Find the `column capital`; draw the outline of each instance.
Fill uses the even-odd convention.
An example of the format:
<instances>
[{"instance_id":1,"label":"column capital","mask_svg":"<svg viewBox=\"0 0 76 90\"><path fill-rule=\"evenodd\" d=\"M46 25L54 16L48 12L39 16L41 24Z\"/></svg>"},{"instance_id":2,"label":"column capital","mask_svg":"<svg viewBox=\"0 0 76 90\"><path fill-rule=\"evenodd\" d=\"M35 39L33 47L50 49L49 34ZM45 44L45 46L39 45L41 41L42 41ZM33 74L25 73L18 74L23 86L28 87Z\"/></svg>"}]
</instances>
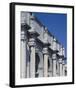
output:
<instances>
[{"instance_id":1,"label":"column capital","mask_svg":"<svg viewBox=\"0 0 76 90\"><path fill-rule=\"evenodd\" d=\"M26 41L26 40L27 36L26 38L27 35L25 31L21 31L21 41Z\"/></svg>"},{"instance_id":2,"label":"column capital","mask_svg":"<svg viewBox=\"0 0 76 90\"><path fill-rule=\"evenodd\" d=\"M56 54L52 54L52 59L55 60L56 60L56 56L58 56Z\"/></svg>"},{"instance_id":3,"label":"column capital","mask_svg":"<svg viewBox=\"0 0 76 90\"><path fill-rule=\"evenodd\" d=\"M62 64L65 65L65 61L63 59Z\"/></svg>"},{"instance_id":4,"label":"column capital","mask_svg":"<svg viewBox=\"0 0 76 90\"><path fill-rule=\"evenodd\" d=\"M43 50L43 54L49 54L48 49L48 47L44 47Z\"/></svg>"},{"instance_id":5,"label":"column capital","mask_svg":"<svg viewBox=\"0 0 76 90\"><path fill-rule=\"evenodd\" d=\"M59 61L60 64L62 64L62 58L60 58Z\"/></svg>"},{"instance_id":6,"label":"column capital","mask_svg":"<svg viewBox=\"0 0 76 90\"><path fill-rule=\"evenodd\" d=\"M28 44L30 46L36 46L36 42L35 38L30 38Z\"/></svg>"},{"instance_id":7,"label":"column capital","mask_svg":"<svg viewBox=\"0 0 76 90\"><path fill-rule=\"evenodd\" d=\"M65 68L67 68L67 64L65 64Z\"/></svg>"}]
</instances>

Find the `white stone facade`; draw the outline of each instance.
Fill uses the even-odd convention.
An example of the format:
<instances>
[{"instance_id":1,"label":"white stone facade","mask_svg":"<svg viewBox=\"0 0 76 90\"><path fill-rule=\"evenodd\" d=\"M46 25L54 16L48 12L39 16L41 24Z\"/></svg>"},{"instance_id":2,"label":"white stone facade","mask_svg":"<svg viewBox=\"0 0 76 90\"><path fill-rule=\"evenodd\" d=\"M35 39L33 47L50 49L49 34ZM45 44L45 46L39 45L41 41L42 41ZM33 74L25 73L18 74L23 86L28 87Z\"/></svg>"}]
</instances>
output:
<instances>
[{"instance_id":1,"label":"white stone facade","mask_svg":"<svg viewBox=\"0 0 76 90\"><path fill-rule=\"evenodd\" d=\"M21 52L20 55L20 62L21 60L20 65L21 63L20 68L20 72L21 78L27 78L44 77L65 76L67 75L67 66L65 62L65 50L64 48L48 30L32 13L26 12L21 12L21 37L20 52Z\"/></svg>"}]
</instances>

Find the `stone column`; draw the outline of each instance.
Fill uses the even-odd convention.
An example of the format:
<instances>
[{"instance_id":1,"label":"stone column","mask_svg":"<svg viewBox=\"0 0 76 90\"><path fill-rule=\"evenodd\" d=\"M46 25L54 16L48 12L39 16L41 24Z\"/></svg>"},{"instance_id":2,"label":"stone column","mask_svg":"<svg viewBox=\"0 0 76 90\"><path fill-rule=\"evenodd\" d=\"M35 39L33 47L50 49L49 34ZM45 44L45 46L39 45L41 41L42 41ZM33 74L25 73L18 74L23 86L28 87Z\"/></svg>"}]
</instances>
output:
<instances>
[{"instance_id":1,"label":"stone column","mask_svg":"<svg viewBox=\"0 0 76 90\"><path fill-rule=\"evenodd\" d=\"M52 68L53 64L52 66L53 62L52 64L52 58L50 56L49 60L50 62L50 66L48 71L49 73L49 77L54 76L52 75L53 71Z\"/></svg>"},{"instance_id":2,"label":"stone column","mask_svg":"<svg viewBox=\"0 0 76 90\"><path fill-rule=\"evenodd\" d=\"M27 46L27 78L31 77L30 76L30 50L28 44Z\"/></svg>"},{"instance_id":3,"label":"stone column","mask_svg":"<svg viewBox=\"0 0 76 90\"><path fill-rule=\"evenodd\" d=\"M40 61L38 67L38 71L39 75L37 76L42 77L43 77L43 53L38 50L37 52L39 56Z\"/></svg>"},{"instance_id":4,"label":"stone column","mask_svg":"<svg viewBox=\"0 0 76 90\"><path fill-rule=\"evenodd\" d=\"M59 69L60 69L59 64L59 58L60 48L60 44L57 40L57 76L61 75L58 73L60 72Z\"/></svg>"},{"instance_id":5,"label":"stone column","mask_svg":"<svg viewBox=\"0 0 76 90\"><path fill-rule=\"evenodd\" d=\"M28 60L27 65L27 78L31 77L30 76L30 62Z\"/></svg>"},{"instance_id":6,"label":"stone column","mask_svg":"<svg viewBox=\"0 0 76 90\"><path fill-rule=\"evenodd\" d=\"M56 67L57 57L56 53L57 47L57 43L55 37L53 40L53 52L52 56L53 62L53 76L56 76Z\"/></svg>"},{"instance_id":7,"label":"stone column","mask_svg":"<svg viewBox=\"0 0 76 90\"><path fill-rule=\"evenodd\" d=\"M29 40L30 52L30 77L33 78L35 77L35 39L34 38L30 38Z\"/></svg>"},{"instance_id":8,"label":"stone column","mask_svg":"<svg viewBox=\"0 0 76 90\"><path fill-rule=\"evenodd\" d=\"M47 27L43 28L45 29L44 36L44 46L43 50L44 58L44 77L48 77L48 50L50 43L49 45L48 38L48 31Z\"/></svg>"},{"instance_id":9,"label":"stone column","mask_svg":"<svg viewBox=\"0 0 76 90\"><path fill-rule=\"evenodd\" d=\"M52 58L53 60L53 76L56 76L56 54L53 54Z\"/></svg>"},{"instance_id":10,"label":"stone column","mask_svg":"<svg viewBox=\"0 0 76 90\"><path fill-rule=\"evenodd\" d=\"M60 66L59 68L59 61L57 59L57 76L61 75L59 73Z\"/></svg>"},{"instance_id":11,"label":"stone column","mask_svg":"<svg viewBox=\"0 0 76 90\"><path fill-rule=\"evenodd\" d=\"M30 23L29 21L31 29L29 30L28 31L29 35L29 39L30 53L30 77L33 78L35 77L35 52L36 40L39 35L36 31L35 28L34 21L35 23L34 19L35 19L33 15L31 15L30 18Z\"/></svg>"},{"instance_id":12,"label":"stone column","mask_svg":"<svg viewBox=\"0 0 76 90\"><path fill-rule=\"evenodd\" d=\"M44 60L44 77L48 77L48 48L46 47L47 48L43 48Z\"/></svg>"},{"instance_id":13,"label":"stone column","mask_svg":"<svg viewBox=\"0 0 76 90\"><path fill-rule=\"evenodd\" d=\"M67 76L67 64L65 64L65 76Z\"/></svg>"},{"instance_id":14,"label":"stone column","mask_svg":"<svg viewBox=\"0 0 76 90\"><path fill-rule=\"evenodd\" d=\"M67 76L67 68L66 64L63 63L63 76Z\"/></svg>"},{"instance_id":15,"label":"stone column","mask_svg":"<svg viewBox=\"0 0 76 90\"><path fill-rule=\"evenodd\" d=\"M63 74L63 70L62 63L62 58L60 58L59 61L60 72L60 76L64 75Z\"/></svg>"},{"instance_id":16,"label":"stone column","mask_svg":"<svg viewBox=\"0 0 76 90\"><path fill-rule=\"evenodd\" d=\"M63 60L63 47L64 46L60 45L59 56L59 66L60 68L59 73L60 71L60 76L64 75L63 74L63 68L62 64Z\"/></svg>"},{"instance_id":17,"label":"stone column","mask_svg":"<svg viewBox=\"0 0 76 90\"><path fill-rule=\"evenodd\" d=\"M26 35L24 30L22 30L21 33L21 47L20 51L21 49L20 53L21 51L20 56L20 61L21 65L20 63L20 70L21 68L20 73L21 78L26 78L26 51L27 53L26 48Z\"/></svg>"},{"instance_id":18,"label":"stone column","mask_svg":"<svg viewBox=\"0 0 76 90\"><path fill-rule=\"evenodd\" d=\"M63 71L63 76L65 76L65 64L64 59L62 63Z\"/></svg>"},{"instance_id":19,"label":"stone column","mask_svg":"<svg viewBox=\"0 0 76 90\"><path fill-rule=\"evenodd\" d=\"M63 53L63 59L62 63L63 69L63 76L65 76L65 59L66 61L65 55L65 51L64 46L62 50L63 51L62 55Z\"/></svg>"}]
</instances>

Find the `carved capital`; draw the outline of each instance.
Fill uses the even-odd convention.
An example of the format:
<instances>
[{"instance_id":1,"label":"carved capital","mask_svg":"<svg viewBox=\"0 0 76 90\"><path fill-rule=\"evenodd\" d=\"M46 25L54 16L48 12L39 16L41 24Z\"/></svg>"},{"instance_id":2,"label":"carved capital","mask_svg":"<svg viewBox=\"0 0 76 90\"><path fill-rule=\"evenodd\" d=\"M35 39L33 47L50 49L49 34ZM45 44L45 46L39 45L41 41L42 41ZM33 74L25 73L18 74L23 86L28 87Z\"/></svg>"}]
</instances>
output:
<instances>
[{"instance_id":1,"label":"carved capital","mask_svg":"<svg viewBox=\"0 0 76 90\"><path fill-rule=\"evenodd\" d=\"M59 61L60 64L62 64L62 58L60 58Z\"/></svg>"},{"instance_id":2,"label":"carved capital","mask_svg":"<svg viewBox=\"0 0 76 90\"><path fill-rule=\"evenodd\" d=\"M65 65L65 61L63 59L62 64Z\"/></svg>"},{"instance_id":3,"label":"carved capital","mask_svg":"<svg viewBox=\"0 0 76 90\"><path fill-rule=\"evenodd\" d=\"M30 46L36 46L36 42L34 38L30 38L28 44Z\"/></svg>"},{"instance_id":4,"label":"carved capital","mask_svg":"<svg viewBox=\"0 0 76 90\"><path fill-rule=\"evenodd\" d=\"M43 48L43 54L49 54L47 46L46 48Z\"/></svg>"},{"instance_id":5,"label":"carved capital","mask_svg":"<svg viewBox=\"0 0 76 90\"><path fill-rule=\"evenodd\" d=\"M21 31L21 41L26 41L27 38L26 35L25 31Z\"/></svg>"},{"instance_id":6,"label":"carved capital","mask_svg":"<svg viewBox=\"0 0 76 90\"><path fill-rule=\"evenodd\" d=\"M56 54L52 54L52 59L55 60L56 60L56 56L57 58Z\"/></svg>"}]
</instances>

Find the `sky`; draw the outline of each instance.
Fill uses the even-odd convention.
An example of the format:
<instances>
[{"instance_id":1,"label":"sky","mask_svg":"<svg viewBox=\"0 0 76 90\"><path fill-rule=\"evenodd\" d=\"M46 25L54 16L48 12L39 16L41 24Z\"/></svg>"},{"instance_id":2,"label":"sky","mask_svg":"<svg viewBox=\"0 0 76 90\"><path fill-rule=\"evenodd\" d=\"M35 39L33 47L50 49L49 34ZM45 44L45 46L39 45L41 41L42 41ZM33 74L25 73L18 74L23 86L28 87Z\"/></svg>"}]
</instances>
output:
<instances>
[{"instance_id":1,"label":"sky","mask_svg":"<svg viewBox=\"0 0 76 90\"><path fill-rule=\"evenodd\" d=\"M48 28L49 32L51 32L58 40L63 46L65 49L67 48L67 15L65 14L61 14L57 13L59 14L55 13L34 13L34 14L42 24ZM66 50L65 51L66 54Z\"/></svg>"}]
</instances>

